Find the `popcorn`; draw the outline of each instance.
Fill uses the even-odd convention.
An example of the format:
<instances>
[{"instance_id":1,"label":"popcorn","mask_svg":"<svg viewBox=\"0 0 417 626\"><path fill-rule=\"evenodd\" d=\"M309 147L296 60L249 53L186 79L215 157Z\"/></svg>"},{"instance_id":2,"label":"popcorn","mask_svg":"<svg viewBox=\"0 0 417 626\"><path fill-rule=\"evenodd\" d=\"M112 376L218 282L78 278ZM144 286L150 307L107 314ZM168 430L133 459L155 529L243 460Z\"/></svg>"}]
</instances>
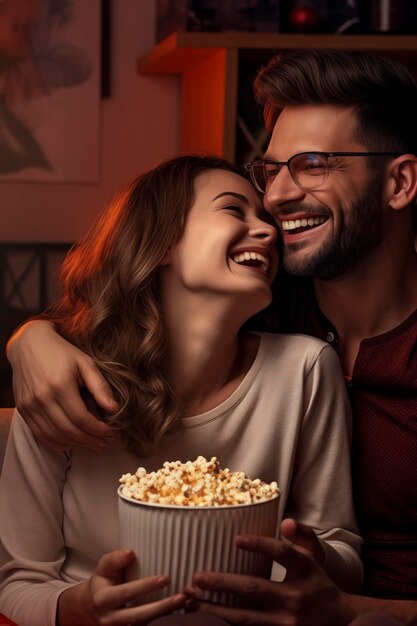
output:
<instances>
[{"instance_id":1,"label":"popcorn","mask_svg":"<svg viewBox=\"0 0 417 626\"><path fill-rule=\"evenodd\" d=\"M119 481L123 486L121 491L123 496L140 501L165 505L177 505L189 507L198 507L249 504L267 500L279 495L279 490L276 482L266 483L258 479L250 480L243 471L232 472L229 468L221 469L217 457L213 457L208 461L204 456L199 456L195 461L183 463L179 461L165 462L158 471L147 473L145 468L139 467L133 475L129 473L122 475Z\"/></svg>"}]
</instances>

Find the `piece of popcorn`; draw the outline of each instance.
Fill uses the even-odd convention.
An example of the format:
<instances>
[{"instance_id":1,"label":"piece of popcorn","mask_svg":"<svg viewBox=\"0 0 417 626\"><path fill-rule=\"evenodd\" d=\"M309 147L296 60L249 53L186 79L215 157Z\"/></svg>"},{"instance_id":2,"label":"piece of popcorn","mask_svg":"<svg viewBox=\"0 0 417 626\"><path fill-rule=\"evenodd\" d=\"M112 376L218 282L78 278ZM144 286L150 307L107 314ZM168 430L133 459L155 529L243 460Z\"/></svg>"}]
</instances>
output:
<instances>
[{"instance_id":1,"label":"piece of popcorn","mask_svg":"<svg viewBox=\"0 0 417 626\"><path fill-rule=\"evenodd\" d=\"M279 494L278 486L275 481L269 484L258 479L250 480L243 471L232 472L229 468L221 469L216 456L208 460L199 455L196 460L183 463L179 461L165 462L162 468L155 472L147 473L144 467L138 468L134 475L127 473L121 476L119 482L123 485L122 494L127 497L144 502L195 507L248 504L273 498Z\"/></svg>"}]
</instances>

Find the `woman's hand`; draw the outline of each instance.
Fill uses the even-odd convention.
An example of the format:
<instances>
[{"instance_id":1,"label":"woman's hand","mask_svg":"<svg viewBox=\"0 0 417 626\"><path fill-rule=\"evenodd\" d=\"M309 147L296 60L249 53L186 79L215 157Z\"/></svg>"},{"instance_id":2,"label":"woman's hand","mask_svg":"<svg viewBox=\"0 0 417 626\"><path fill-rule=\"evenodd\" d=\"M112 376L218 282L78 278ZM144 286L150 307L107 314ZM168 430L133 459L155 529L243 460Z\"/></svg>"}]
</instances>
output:
<instances>
[{"instance_id":1,"label":"woman's hand","mask_svg":"<svg viewBox=\"0 0 417 626\"><path fill-rule=\"evenodd\" d=\"M165 576L154 576L125 583L121 582L123 569L132 562L135 557L134 552L130 550L119 550L108 553L101 558L94 573L89 580L68 589L61 594L58 605L59 626L89 626L104 625L109 626L131 624L139 625L147 624L149 620L172 612L184 605L186 598L184 594L180 594L147 604L143 604L136 606L126 607L127 603L142 601L148 593L159 589L167 585L169 579Z\"/></svg>"},{"instance_id":2,"label":"woman's hand","mask_svg":"<svg viewBox=\"0 0 417 626\"><path fill-rule=\"evenodd\" d=\"M88 410L80 395L80 387L87 387L99 406L109 412L117 411L117 404L112 397L111 390L95 363L90 357L74 346L66 341L56 332L52 323L44 320L35 320L27 323L16 332L9 341L7 349L9 361L13 369L13 388L16 406L37 439L50 447L61 449L76 445L82 445L89 448L98 449L105 447L107 438L112 436L112 431L109 426L95 418Z\"/></svg>"}]
</instances>

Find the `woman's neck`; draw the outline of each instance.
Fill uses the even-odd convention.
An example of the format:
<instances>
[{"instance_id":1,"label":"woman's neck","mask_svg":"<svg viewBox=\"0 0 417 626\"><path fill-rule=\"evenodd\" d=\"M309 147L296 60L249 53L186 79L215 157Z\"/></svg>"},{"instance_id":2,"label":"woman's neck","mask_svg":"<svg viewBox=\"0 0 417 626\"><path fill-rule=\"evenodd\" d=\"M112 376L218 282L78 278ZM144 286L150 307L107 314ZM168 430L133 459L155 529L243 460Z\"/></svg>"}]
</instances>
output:
<instances>
[{"instance_id":1,"label":"woman's neck","mask_svg":"<svg viewBox=\"0 0 417 626\"><path fill-rule=\"evenodd\" d=\"M166 366L166 373L170 384L177 395L183 400L186 416L194 415L210 410L226 399L239 384L250 367L256 354L258 341L254 335L251 340L239 337L239 330L245 319L241 319L242 312L230 307L220 305L211 300L202 305L200 296L192 302L193 298L177 300L174 306L165 307L164 317L168 335L168 356Z\"/></svg>"}]
</instances>

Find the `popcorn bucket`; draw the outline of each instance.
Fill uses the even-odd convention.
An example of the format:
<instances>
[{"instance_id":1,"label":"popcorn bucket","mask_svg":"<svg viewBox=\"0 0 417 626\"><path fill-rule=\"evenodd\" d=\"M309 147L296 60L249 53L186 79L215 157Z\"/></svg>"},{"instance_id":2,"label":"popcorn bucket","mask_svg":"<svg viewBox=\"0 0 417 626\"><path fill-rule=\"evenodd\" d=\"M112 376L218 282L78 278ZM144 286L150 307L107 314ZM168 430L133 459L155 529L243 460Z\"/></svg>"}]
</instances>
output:
<instances>
[{"instance_id":1,"label":"popcorn bucket","mask_svg":"<svg viewBox=\"0 0 417 626\"><path fill-rule=\"evenodd\" d=\"M247 504L195 507L178 506L144 502L124 496L119 486L118 492L120 537L123 548L133 548L138 559L127 569L126 579L131 580L157 574L167 575L170 579L169 586L145 596L147 603L182 591L184 587L191 584L194 572L202 569L270 578L272 559L240 549L235 546L235 537L239 534L251 534L276 537L279 494L270 499ZM231 593L216 592L204 592L204 599L212 602L233 606L239 605L239 598Z\"/></svg>"}]
</instances>

